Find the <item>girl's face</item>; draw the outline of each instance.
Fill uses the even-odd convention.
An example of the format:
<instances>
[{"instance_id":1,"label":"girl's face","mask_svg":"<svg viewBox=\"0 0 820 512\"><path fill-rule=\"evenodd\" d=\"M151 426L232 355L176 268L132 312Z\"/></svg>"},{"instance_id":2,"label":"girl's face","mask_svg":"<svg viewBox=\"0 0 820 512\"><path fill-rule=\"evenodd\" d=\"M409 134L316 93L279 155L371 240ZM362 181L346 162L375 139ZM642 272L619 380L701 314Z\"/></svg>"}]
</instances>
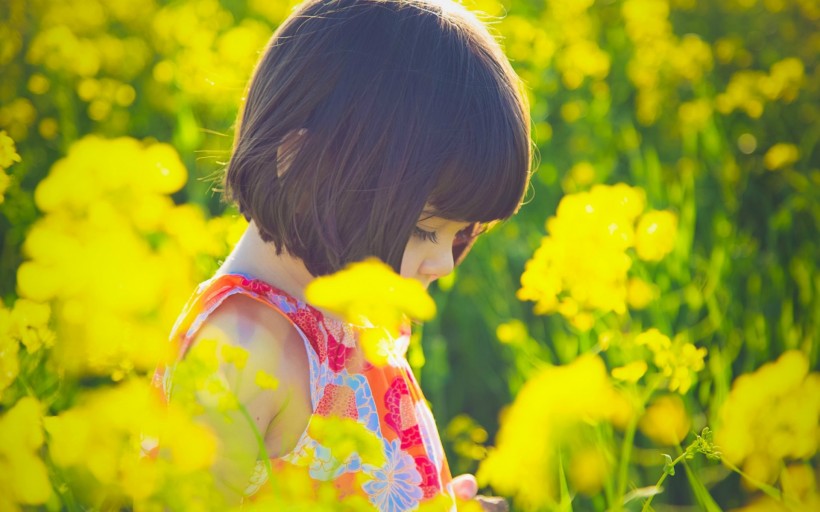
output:
<instances>
[{"instance_id":1,"label":"girl's face","mask_svg":"<svg viewBox=\"0 0 820 512\"><path fill-rule=\"evenodd\" d=\"M401 263L401 277L416 279L426 287L437 278L442 277L452 272L454 267L453 252L453 244L458 233L468 227L471 223L455 221L433 216L427 212L423 212L406 246Z\"/></svg>"}]
</instances>

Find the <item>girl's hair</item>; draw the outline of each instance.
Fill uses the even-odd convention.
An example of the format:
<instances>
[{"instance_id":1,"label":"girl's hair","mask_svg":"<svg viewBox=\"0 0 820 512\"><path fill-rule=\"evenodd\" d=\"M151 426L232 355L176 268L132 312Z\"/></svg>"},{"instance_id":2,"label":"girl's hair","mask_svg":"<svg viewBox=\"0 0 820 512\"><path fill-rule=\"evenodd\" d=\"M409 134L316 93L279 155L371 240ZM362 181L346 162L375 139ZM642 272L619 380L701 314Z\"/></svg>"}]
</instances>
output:
<instances>
[{"instance_id":1,"label":"girl's hair","mask_svg":"<svg viewBox=\"0 0 820 512\"><path fill-rule=\"evenodd\" d=\"M529 109L518 79L493 37L474 15L449 0L307 0L277 29L256 68L248 88L224 182L227 199L233 200L245 217L256 222L262 239L302 260L313 275L332 273L349 263L374 254L399 271L406 242L423 211L433 208L433 215L463 222L481 223L508 218L517 211L529 181L531 158ZM479 230L473 226L457 240L462 243ZM465 245L453 249L458 261L463 255Z\"/></svg>"}]
</instances>

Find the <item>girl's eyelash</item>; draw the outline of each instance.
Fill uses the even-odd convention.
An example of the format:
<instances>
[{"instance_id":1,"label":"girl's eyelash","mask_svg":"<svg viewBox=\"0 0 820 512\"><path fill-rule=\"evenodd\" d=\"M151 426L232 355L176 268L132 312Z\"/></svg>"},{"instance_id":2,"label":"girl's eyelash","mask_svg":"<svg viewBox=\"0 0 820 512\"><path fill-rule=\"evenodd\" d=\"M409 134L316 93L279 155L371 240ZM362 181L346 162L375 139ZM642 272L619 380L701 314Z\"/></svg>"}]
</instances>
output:
<instances>
[{"instance_id":1,"label":"girl's eyelash","mask_svg":"<svg viewBox=\"0 0 820 512\"><path fill-rule=\"evenodd\" d=\"M436 232L432 231L427 231L422 229L418 227L415 227L413 232L414 236L415 236L423 241L430 241L437 244L437 236Z\"/></svg>"}]
</instances>

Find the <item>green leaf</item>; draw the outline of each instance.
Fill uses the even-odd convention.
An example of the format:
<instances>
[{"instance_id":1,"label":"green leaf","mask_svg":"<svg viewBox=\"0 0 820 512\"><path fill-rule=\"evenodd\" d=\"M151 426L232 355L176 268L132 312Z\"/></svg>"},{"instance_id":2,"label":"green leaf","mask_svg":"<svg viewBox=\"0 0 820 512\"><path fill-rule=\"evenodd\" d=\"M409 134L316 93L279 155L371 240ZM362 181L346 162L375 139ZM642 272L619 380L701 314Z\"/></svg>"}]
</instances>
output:
<instances>
[{"instance_id":1,"label":"green leaf","mask_svg":"<svg viewBox=\"0 0 820 512\"><path fill-rule=\"evenodd\" d=\"M663 470L665 474L671 476L675 476L675 463L671 457L671 456L667 454L663 454L665 462Z\"/></svg>"},{"instance_id":2,"label":"green leaf","mask_svg":"<svg viewBox=\"0 0 820 512\"><path fill-rule=\"evenodd\" d=\"M701 509L707 512L721 512L721 508L714 500L709 492L689 465L684 460L684 468L691 487Z\"/></svg>"},{"instance_id":3,"label":"green leaf","mask_svg":"<svg viewBox=\"0 0 820 512\"><path fill-rule=\"evenodd\" d=\"M643 499L663 493L663 488L653 485L651 486L637 488L624 495L622 502L623 505L625 505L632 501L639 499Z\"/></svg>"}]
</instances>

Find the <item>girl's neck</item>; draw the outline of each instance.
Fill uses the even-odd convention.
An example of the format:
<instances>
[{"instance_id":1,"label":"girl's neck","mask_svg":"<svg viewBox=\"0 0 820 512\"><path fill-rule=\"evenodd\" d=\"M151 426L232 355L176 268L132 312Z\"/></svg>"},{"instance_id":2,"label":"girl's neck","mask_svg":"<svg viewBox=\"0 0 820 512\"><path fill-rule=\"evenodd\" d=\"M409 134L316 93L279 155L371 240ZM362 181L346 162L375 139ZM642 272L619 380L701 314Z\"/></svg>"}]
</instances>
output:
<instances>
[{"instance_id":1,"label":"girl's neck","mask_svg":"<svg viewBox=\"0 0 820 512\"><path fill-rule=\"evenodd\" d=\"M301 260L292 256L285 252L277 254L273 244L264 242L259 235L256 224L251 221L239 241L216 273L216 275L235 273L241 273L266 282L288 293L298 299L305 301L304 293L305 287L314 277L307 270Z\"/></svg>"}]
</instances>

